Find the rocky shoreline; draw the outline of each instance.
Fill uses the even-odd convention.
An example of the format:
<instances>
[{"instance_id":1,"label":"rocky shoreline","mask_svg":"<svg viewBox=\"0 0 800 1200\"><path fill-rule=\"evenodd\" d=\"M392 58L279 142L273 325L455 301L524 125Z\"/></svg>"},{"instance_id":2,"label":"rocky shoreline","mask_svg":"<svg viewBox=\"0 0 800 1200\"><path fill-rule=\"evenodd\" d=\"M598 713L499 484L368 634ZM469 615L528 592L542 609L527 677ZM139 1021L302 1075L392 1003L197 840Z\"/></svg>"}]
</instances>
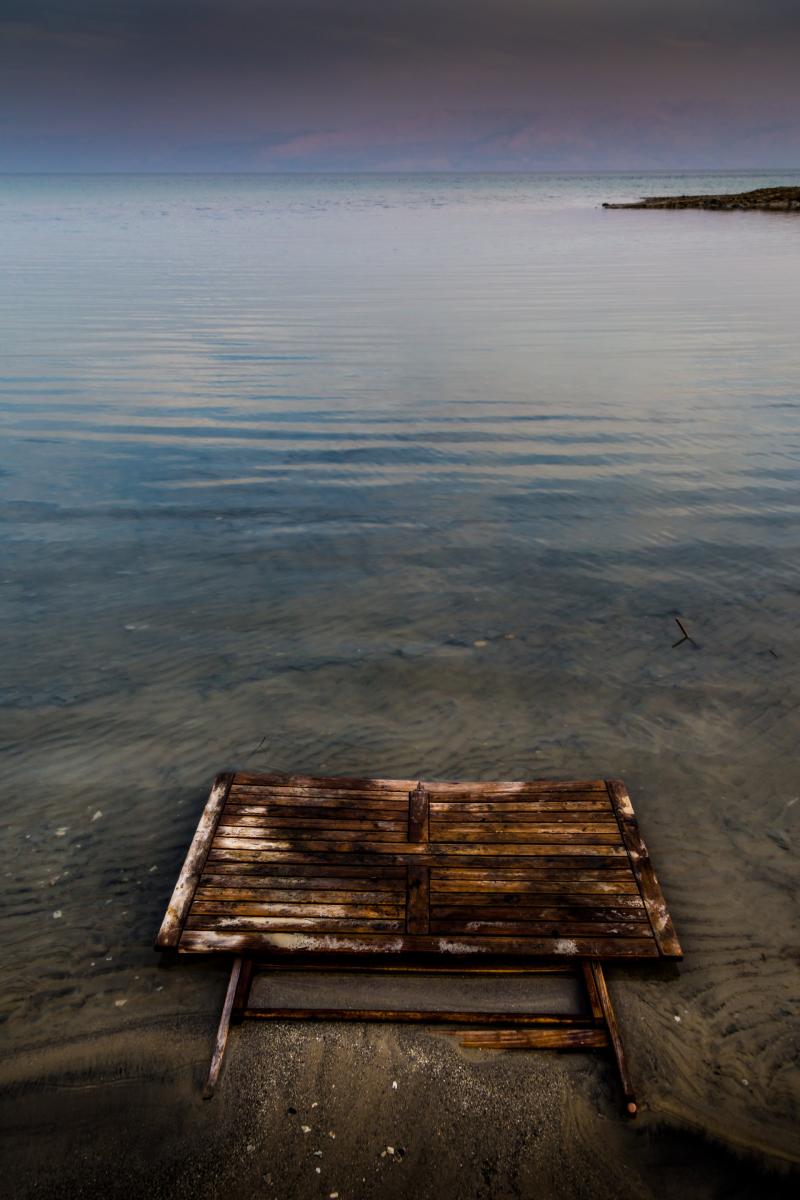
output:
<instances>
[{"instance_id":1,"label":"rocky shoreline","mask_svg":"<svg viewBox=\"0 0 800 1200\"><path fill-rule=\"evenodd\" d=\"M713 210L742 210L747 209L763 211L800 211L800 187L782 187L762 188L740 193L654 197L646 197L634 202L604 202L603 209L682 209L695 208Z\"/></svg>"}]
</instances>

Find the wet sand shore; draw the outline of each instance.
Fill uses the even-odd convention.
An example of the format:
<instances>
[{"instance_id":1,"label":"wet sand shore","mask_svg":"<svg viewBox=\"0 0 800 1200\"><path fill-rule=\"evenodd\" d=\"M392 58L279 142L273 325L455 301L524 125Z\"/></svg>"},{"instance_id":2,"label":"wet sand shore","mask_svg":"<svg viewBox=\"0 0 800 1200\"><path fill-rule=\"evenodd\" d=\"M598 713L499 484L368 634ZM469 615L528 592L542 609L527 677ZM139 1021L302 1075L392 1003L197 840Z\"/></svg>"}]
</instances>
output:
<instances>
[{"instance_id":1,"label":"wet sand shore","mask_svg":"<svg viewBox=\"0 0 800 1200\"><path fill-rule=\"evenodd\" d=\"M5 1183L15 1198L163 1198L347 1197L539 1197L557 1200L682 1200L686 1197L789 1198L800 1181L791 1114L781 1093L748 1099L737 1114L717 1069L699 1077L695 1111L680 1111L672 1086L685 1049L674 1012L675 967L652 967L642 975L611 967L609 975L623 1021L642 1103L638 1119L624 1120L614 1069L603 1055L468 1052L444 1031L394 1026L251 1022L234 1028L222 1081L212 1101L202 1101L201 1091L226 974L220 965L180 960L160 968L165 975L191 974L195 1012L141 1022L6 1057L0 1065L3 1087L0 1105ZM653 1017L668 1028L660 1040L647 1034Z\"/></svg>"},{"instance_id":2,"label":"wet sand shore","mask_svg":"<svg viewBox=\"0 0 800 1200\"><path fill-rule=\"evenodd\" d=\"M439 1033L395 1028L281 1025L245 1027L234 1034L236 1046L217 1097L204 1103L199 1096L211 1028L201 1017L93 1040L88 1064L84 1045L45 1055L43 1077L32 1087L12 1087L0 1107L6 1139L6 1184L14 1197L154 1197L331 1197L454 1197L653 1198L769 1196L775 1200L794 1194L800 1175L786 1161L711 1138L655 1108L631 1123L620 1117L611 1073L596 1057L537 1054L495 1055L461 1051L454 1040Z\"/></svg>"}]
</instances>

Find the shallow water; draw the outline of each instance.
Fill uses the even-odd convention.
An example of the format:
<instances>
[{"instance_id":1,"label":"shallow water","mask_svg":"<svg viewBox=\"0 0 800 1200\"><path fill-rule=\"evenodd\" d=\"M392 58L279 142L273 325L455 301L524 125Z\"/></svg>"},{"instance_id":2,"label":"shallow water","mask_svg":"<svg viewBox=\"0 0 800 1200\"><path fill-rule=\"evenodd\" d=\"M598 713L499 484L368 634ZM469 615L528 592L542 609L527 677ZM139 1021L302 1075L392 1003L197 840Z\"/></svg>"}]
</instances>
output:
<instances>
[{"instance_id":1,"label":"shallow water","mask_svg":"<svg viewBox=\"0 0 800 1200\"><path fill-rule=\"evenodd\" d=\"M793 893L800 792L797 766L800 454L800 221L792 214L602 211L599 201L672 191L731 190L796 179L759 176L668 177L0 178L0 458L4 667L0 684L5 800L3 1013L10 1042L5 1071L24 1077L24 1055L190 1013L214 1014L218 974L160 969L150 947L212 774L226 767L437 777L623 776L627 780L687 956L672 980L625 970L616 980L641 1088L650 1108L783 1158L796 1154L798 961ZM695 640L676 647L678 615Z\"/></svg>"}]
</instances>

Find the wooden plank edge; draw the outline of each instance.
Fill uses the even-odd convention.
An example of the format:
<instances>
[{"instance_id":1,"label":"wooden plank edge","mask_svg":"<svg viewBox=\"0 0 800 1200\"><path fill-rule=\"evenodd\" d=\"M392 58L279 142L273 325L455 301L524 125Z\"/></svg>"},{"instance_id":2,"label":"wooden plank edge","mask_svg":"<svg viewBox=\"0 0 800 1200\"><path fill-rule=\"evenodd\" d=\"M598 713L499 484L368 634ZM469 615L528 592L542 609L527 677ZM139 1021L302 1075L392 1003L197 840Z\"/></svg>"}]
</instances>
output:
<instances>
[{"instance_id":1,"label":"wooden plank edge","mask_svg":"<svg viewBox=\"0 0 800 1200\"><path fill-rule=\"evenodd\" d=\"M418 777L406 779L394 779L378 777L318 776L277 772L261 774L242 771L236 771L233 777L233 782L236 786L255 787L334 789L366 791L408 792L417 786L419 781Z\"/></svg>"},{"instance_id":2,"label":"wooden plank edge","mask_svg":"<svg viewBox=\"0 0 800 1200\"><path fill-rule=\"evenodd\" d=\"M400 933L355 934L342 931L328 933L302 932L247 932L204 930L184 931L177 947L180 953L204 953L227 952L250 955L289 955L302 951L339 954L348 953L362 954L375 952L388 955L414 953L460 956L522 955L527 957L560 959L565 961L599 957L630 960L654 960L660 956L652 937L602 939L581 937L575 938L515 938L482 936L404 935Z\"/></svg>"},{"instance_id":3,"label":"wooden plank edge","mask_svg":"<svg viewBox=\"0 0 800 1200\"><path fill-rule=\"evenodd\" d=\"M241 957L236 957L233 963L216 1037L214 1049L207 1079L203 1093L203 1099L210 1099L214 1092L219 1076L227 1044L230 1022L236 994L238 990L241 974L243 961Z\"/></svg>"},{"instance_id":4,"label":"wooden plank edge","mask_svg":"<svg viewBox=\"0 0 800 1200\"><path fill-rule=\"evenodd\" d=\"M626 1112L629 1117L635 1117L637 1113L637 1105L633 1086L615 1012L606 983L602 963L598 960L594 960L589 963L589 970L593 977L594 987L592 994L602 1009L605 1024L611 1044L626 1105Z\"/></svg>"},{"instance_id":5,"label":"wooden plank edge","mask_svg":"<svg viewBox=\"0 0 800 1200\"><path fill-rule=\"evenodd\" d=\"M266 1008L248 1007L243 1010L243 1017L266 1020L293 1020L369 1022L448 1024L473 1024L481 1026L491 1026L500 1024L533 1027L591 1029L595 1025L593 1017L583 1015L511 1012L492 1012L477 1010L443 1010L316 1008Z\"/></svg>"},{"instance_id":6,"label":"wooden plank edge","mask_svg":"<svg viewBox=\"0 0 800 1200\"><path fill-rule=\"evenodd\" d=\"M606 780L606 787L619 824L621 834L648 916L659 952L662 957L681 960L684 956L667 905L638 824L626 785L620 780Z\"/></svg>"},{"instance_id":7,"label":"wooden plank edge","mask_svg":"<svg viewBox=\"0 0 800 1200\"><path fill-rule=\"evenodd\" d=\"M605 1029L557 1028L550 1029L504 1030L481 1030L459 1031L455 1033L464 1048L504 1050L547 1049L561 1051L601 1050L607 1048L610 1043Z\"/></svg>"},{"instance_id":8,"label":"wooden plank edge","mask_svg":"<svg viewBox=\"0 0 800 1200\"><path fill-rule=\"evenodd\" d=\"M180 872L164 917L154 943L155 948L159 950L176 948L212 843L213 838L233 779L233 773L221 773L215 778Z\"/></svg>"},{"instance_id":9,"label":"wooden plank edge","mask_svg":"<svg viewBox=\"0 0 800 1200\"><path fill-rule=\"evenodd\" d=\"M561 792L581 791L586 792L604 792L604 780L562 780L548 779L526 780L461 780L441 781L421 780L417 777L405 779L383 778L312 776L280 773L260 774L238 771L234 773L233 782L236 786L253 787L303 787L384 791L391 792L413 790L419 783L432 794L466 793L483 789L502 789L504 794L556 791Z\"/></svg>"}]
</instances>

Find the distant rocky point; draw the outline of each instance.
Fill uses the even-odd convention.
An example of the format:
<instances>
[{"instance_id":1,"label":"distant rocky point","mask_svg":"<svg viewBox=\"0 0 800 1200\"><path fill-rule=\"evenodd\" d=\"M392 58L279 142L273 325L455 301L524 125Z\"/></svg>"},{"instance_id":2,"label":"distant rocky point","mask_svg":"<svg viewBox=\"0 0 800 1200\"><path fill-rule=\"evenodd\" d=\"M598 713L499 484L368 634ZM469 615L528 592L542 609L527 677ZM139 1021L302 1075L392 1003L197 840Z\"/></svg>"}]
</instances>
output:
<instances>
[{"instance_id":1,"label":"distant rocky point","mask_svg":"<svg viewBox=\"0 0 800 1200\"><path fill-rule=\"evenodd\" d=\"M635 202L619 203L605 202L602 207L609 209L679 209L695 208L713 210L742 210L747 209L765 211L800 211L800 187L762 188L740 193L647 197Z\"/></svg>"}]
</instances>

